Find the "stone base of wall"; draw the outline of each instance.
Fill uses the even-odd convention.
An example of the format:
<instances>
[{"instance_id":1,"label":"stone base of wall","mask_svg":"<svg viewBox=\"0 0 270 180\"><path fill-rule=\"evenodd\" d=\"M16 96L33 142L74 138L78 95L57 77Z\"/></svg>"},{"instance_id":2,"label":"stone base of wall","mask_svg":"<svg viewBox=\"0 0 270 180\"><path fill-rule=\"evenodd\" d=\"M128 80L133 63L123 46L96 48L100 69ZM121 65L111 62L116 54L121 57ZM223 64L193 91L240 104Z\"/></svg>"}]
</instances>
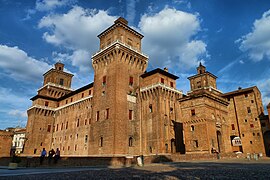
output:
<instances>
[{"instance_id":1,"label":"stone base of wall","mask_svg":"<svg viewBox=\"0 0 270 180\"><path fill-rule=\"evenodd\" d=\"M21 157L21 161L19 164L20 167L63 167L86 166L101 166L105 167L116 166L128 167L137 165L137 158L139 157L134 156L130 156L124 157L61 157L56 164L53 158L50 162L47 156L41 166L39 157ZM207 154L209 153L201 154L177 154L154 155L142 156L144 164L158 163L165 162L179 162L186 161L203 160L224 159L228 159L245 158L247 157L243 154L238 155L234 153L222 154L216 155L218 154ZM0 160L0 166L6 166L10 163L11 159L10 157L2 157Z\"/></svg>"}]
</instances>

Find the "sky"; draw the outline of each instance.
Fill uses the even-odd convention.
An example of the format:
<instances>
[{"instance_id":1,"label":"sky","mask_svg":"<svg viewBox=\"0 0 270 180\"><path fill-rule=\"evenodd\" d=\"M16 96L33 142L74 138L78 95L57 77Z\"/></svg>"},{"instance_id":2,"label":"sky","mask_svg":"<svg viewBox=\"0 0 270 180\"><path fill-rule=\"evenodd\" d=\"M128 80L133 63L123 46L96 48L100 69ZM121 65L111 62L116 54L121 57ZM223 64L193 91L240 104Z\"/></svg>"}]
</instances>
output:
<instances>
[{"instance_id":1,"label":"sky","mask_svg":"<svg viewBox=\"0 0 270 180\"><path fill-rule=\"evenodd\" d=\"M177 88L185 93L190 89L187 77L194 75L200 61L206 66L207 70L218 77L217 82L218 89L225 93L236 90L240 87L245 88L256 85L261 91L264 105L265 107L270 101L270 0L174 0L168 1L162 0L28 0L0 0L0 130L8 127L25 126L27 122L27 110L32 104L30 98L36 95L38 89L43 85L43 74L54 66L56 62L60 61L65 64L65 70L74 74L72 85L73 90L93 82L94 73L91 63L91 55L98 51L99 43L97 35L113 24L116 19L121 16L128 20L129 26L144 35L142 42L142 51L149 56L148 71L158 68L168 67L169 72L179 76L177 83Z\"/></svg>"}]
</instances>

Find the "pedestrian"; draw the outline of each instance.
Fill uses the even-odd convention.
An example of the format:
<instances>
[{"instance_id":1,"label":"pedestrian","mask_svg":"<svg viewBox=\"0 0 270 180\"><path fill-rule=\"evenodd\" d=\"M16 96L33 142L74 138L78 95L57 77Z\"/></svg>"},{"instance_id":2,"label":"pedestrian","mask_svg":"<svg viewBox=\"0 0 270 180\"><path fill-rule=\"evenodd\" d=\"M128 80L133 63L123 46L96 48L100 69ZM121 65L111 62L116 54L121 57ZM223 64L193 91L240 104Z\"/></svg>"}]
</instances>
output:
<instances>
[{"instance_id":1,"label":"pedestrian","mask_svg":"<svg viewBox=\"0 0 270 180\"><path fill-rule=\"evenodd\" d=\"M40 160L40 164L41 166L43 162L45 157L46 157L47 153L46 149L44 147L41 153Z\"/></svg>"},{"instance_id":2,"label":"pedestrian","mask_svg":"<svg viewBox=\"0 0 270 180\"><path fill-rule=\"evenodd\" d=\"M54 159L54 163L58 163L57 162L60 158L60 152L59 148L57 148L55 154Z\"/></svg>"},{"instance_id":3,"label":"pedestrian","mask_svg":"<svg viewBox=\"0 0 270 180\"><path fill-rule=\"evenodd\" d=\"M53 157L55 154L54 148L53 150L52 148L49 152L48 159L49 157L48 161L49 159L49 164L51 164L51 161Z\"/></svg>"}]
</instances>

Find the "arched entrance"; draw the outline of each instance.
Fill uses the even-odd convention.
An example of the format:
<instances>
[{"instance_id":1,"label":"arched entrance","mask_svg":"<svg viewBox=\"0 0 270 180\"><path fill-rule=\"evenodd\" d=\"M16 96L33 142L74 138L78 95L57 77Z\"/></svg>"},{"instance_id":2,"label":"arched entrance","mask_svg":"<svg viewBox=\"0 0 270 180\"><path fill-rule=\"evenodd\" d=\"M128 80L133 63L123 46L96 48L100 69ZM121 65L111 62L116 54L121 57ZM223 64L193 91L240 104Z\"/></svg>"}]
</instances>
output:
<instances>
[{"instance_id":1,"label":"arched entrance","mask_svg":"<svg viewBox=\"0 0 270 180\"><path fill-rule=\"evenodd\" d=\"M220 136L222 136L220 131L217 131L217 138L218 148L218 152L221 153L222 137Z\"/></svg>"},{"instance_id":2,"label":"arched entrance","mask_svg":"<svg viewBox=\"0 0 270 180\"><path fill-rule=\"evenodd\" d=\"M270 131L266 131L263 136L265 148L265 152L267 156L270 156Z\"/></svg>"}]
</instances>

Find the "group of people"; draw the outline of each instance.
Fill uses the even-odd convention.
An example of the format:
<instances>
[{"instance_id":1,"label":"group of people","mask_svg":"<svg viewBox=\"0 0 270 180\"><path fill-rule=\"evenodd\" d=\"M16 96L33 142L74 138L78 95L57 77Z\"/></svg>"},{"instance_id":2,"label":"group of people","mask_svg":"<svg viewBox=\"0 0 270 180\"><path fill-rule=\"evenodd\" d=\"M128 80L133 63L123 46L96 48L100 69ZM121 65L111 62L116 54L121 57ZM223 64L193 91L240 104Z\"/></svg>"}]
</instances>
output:
<instances>
[{"instance_id":1,"label":"group of people","mask_svg":"<svg viewBox=\"0 0 270 180\"><path fill-rule=\"evenodd\" d=\"M55 152L54 149L51 149L48 154L48 161L50 165L53 158L54 160L55 165L60 158L60 151L58 147ZM41 153L40 160L40 164L42 164L44 160L47 155L47 152L45 148L44 147Z\"/></svg>"}]
</instances>

